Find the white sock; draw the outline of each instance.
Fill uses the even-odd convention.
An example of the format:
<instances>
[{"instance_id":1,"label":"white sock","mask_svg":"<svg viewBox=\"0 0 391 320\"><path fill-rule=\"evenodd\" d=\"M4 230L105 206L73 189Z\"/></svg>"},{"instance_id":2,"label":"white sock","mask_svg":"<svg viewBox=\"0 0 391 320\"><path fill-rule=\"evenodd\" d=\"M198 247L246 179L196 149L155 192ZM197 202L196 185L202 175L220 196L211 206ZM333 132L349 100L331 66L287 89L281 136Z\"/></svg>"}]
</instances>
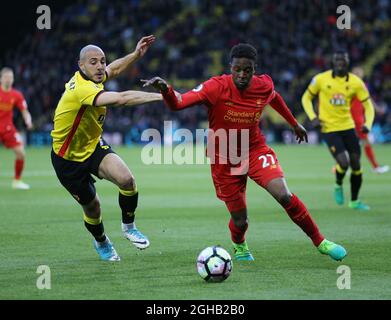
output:
<instances>
[{"instance_id":1,"label":"white sock","mask_svg":"<svg viewBox=\"0 0 391 320\"><path fill-rule=\"evenodd\" d=\"M99 247L103 246L108 243L110 242L110 241L107 235L106 236L106 240L102 242L100 242L96 241L96 242L98 246Z\"/></svg>"},{"instance_id":2,"label":"white sock","mask_svg":"<svg viewBox=\"0 0 391 320\"><path fill-rule=\"evenodd\" d=\"M136 229L136 227L135 222L127 224L121 223L122 232L123 231L127 231L129 229Z\"/></svg>"}]
</instances>

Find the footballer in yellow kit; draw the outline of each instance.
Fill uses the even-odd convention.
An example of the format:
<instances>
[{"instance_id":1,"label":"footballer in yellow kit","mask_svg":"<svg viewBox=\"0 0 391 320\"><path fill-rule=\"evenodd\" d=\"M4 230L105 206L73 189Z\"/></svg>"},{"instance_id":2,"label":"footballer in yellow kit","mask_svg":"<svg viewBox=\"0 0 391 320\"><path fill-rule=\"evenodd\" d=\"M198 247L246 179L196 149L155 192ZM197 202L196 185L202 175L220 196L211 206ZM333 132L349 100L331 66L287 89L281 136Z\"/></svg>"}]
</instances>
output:
<instances>
[{"instance_id":1,"label":"footballer in yellow kit","mask_svg":"<svg viewBox=\"0 0 391 320\"><path fill-rule=\"evenodd\" d=\"M124 237L132 243L137 249L146 249L150 244L147 237L139 231L135 224L135 212L138 202L138 192L135 180L133 175L125 163L101 137L103 125L106 113L106 106L131 106L163 100L161 94L138 91L127 91L119 92L105 91L104 82L124 73L129 67L145 54L149 47L156 38L152 35L143 38L138 42L135 51L117 60L106 66L106 57L101 48L93 45L88 45L81 49L79 56L79 69L65 85L65 90L56 108L54 118L54 128L51 133L53 140L51 159L57 176L60 182L81 206L84 213L84 224L93 237L93 245L101 259L105 261L119 261L120 257L114 248L113 244L105 233L102 220L100 201L94 185L95 181L92 175L100 179L105 179L115 184L119 188L118 201L122 217L121 229Z\"/></svg>"},{"instance_id":2,"label":"footballer in yellow kit","mask_svg":"<svg viewBox=\"0 0 391 320\"><path fill-rule=\"evenodd\" d=\"M95 106L98 95L104 92L104 82L107 77L106 73L102 82L96 83L89 78L79 69L65 86L65 90L61 98L55 111L54 120L54 128L51 133L53 140L53 152L64 159L78 162L82 162L89 158L94 151L103 131L102 128L106 113L106 106Z\"/></svg>"},{"instance_id":3,"label":"footballer in yellow kit","mask_svg":"<svg viewBox=\"0 0 391 320\"><path fill-rule=\"evenodd\" d=\"M348 205L351 209L370 210L369 206L363 203L358 197L362 182L362 173L360 160L361 152L358 138L355 133L355 125L350 111L352 99L355 97L362 102L365 110L365 123L361 129L364 132L369 132L373 123L374 115L374 108L368 91L363 81L358 77L348 71L349 65L349 55L344 51L338 51L333 54L332 63L333 69L317 74L312 80L305 92L302 98L302 105L309 119L313 122L314 126L320 126L323 138L327 144L330 151L336 162L336 183L334 189L334 195L336 203L340 205L344 205L344 195L342 186L344 177L349 167L351 168L351 174L350 178L351 188L351 199ZM312 100L317 96L318 98L318 114L314 111Z\"/></svg>"}]
</instances>

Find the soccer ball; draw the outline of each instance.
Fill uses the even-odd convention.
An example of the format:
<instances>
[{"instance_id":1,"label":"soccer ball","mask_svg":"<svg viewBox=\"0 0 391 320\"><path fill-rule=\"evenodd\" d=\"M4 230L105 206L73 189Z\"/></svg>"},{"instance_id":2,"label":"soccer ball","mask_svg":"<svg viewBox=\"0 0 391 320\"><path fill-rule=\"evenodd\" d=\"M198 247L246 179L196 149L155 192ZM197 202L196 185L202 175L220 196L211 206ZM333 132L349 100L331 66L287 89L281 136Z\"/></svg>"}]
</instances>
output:
<instances>
[{"instance_id":1,"label":"soccer ball","mask_svg":"<svg viewBox=\"0 0 391 320\"><path fill-rule=\"evenodd\" d=\"M197 259L197 270L199 274L205 281L214 282L221 282L228 278L232 270L233 265L232 260L230 254L226 250L219 246L215 246L211 247L208 247L201 251Z\"/></svg>"}]
</instances>

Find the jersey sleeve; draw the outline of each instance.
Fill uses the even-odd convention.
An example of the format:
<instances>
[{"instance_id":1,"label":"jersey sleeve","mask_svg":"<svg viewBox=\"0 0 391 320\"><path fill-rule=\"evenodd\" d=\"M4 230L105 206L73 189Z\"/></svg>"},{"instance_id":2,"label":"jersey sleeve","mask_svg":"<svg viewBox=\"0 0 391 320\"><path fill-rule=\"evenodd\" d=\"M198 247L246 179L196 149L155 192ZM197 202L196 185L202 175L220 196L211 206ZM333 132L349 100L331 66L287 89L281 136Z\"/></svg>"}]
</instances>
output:
<instances>
[{"instance_id":1,"label":"jersey sleeve","mask_svg":"<svg viewBox=\"0 0 391 320\"><path fill-rule=\"evenodd\" d=\"M27 103L22 93L18 92L17 92L16 96L17 96L15 104L17 108L21 111L27 110L28 108Z\"/></svg>"},{"instance_id":2,"label":"jersey sleeve","mask_svg":"<svg viewBox=\"0 0 391 320\"><path fill-rule=\"evenodd\" d=\"M276 96L277 93L276 92L274 87L274 83L272 79L269 75L265 74L261 76L263 81L264 85L263 93L265 97L265 104L269 104Z\"/></svg>"},{"instance_id":3,"label":"jersey sleeve","mask_svg":"<svg viewBox=\"0 0 391 320\"><path fill-rule=\"evenodd\" d=\"M216 79L215 78L211 78L198 86L191 91L195 93L196 93L204 103L209 104L207 105L212 106L216 104L219 97L220 97L222 88L222 84Z\"/></svg>"},{"instance_id":4,"label":"jersey sleeve","mask_svg":"<svg viewBox=\"0 0 391 320\"><path fill-rule=\"evenodd\" d=\"M297 121L283 99L280 94L276 92L273 89L273 92L275 92L274 97L270 102L270 106L278 112L292 127L296 126L298 123Z\"/></svg>"},{"instance_id":5,"label":"jersey sleeve","mask_svg":"<svg viewBox=\"0 0 391 320\"><path fill-rule=\"evenodd\" d=\"M76 88L76 93L81 105L87 105L94 106L97 96L103 92L104 92L104 90L100 88L93 83L92 82L88 82L88 83L83 84Z\"/></svg>"},{"instance_id":6,"label":"jersey sleeve","mask_svg":"<svg viewBox=\"0 0 391 320\"><path fill-rule=\"evenodd\" d=\"M365 84L361 79L357 79L357 83L356 96L358 100L362 102L369 99L370 95L367 88Z\"/></svg>"},{"instance_id":7,"label":"jersey sleeve","mask_svg":"<svg viewBox=\"0 0 391 320\"><path fill-rule=\"evenodd\" d=\"M314 76L311 81L307 88L307 91L313 96L319 95L318 94L320 90L320 81L321 81L318 75L316 76Z\"/></svg>"},{"instance_id":8,"label":"jersey sleeve","mask_svg":"<svg viewBox=\"0 0 391 320\"><path fill-rule=\"evenodd\" d=\"M170 87L167 93L163 93L163 97L166 104L170 109L175 111L180 110L199 104L205 104L209 106L213 106L216 103L219 96L220 88L221 85L215 80L213 78L201 84L192 90L187 92L183 94L176 93L172 87Z\"/></svg>"}]
</instances>

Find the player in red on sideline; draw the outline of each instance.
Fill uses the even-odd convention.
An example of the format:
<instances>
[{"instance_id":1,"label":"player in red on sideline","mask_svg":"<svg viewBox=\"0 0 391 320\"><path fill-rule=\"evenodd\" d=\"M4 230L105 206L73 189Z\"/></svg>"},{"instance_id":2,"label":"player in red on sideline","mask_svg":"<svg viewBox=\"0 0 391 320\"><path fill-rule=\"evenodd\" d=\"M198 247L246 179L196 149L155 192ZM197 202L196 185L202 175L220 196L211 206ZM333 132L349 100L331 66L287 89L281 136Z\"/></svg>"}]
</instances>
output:
<instances>
[{"instance_id":1,"label":"player in red on sideline","mask_svg":"<svg viewBox=\"0 0 391 320\"><path fill-rule=\"evenodd\" d=\"M32 129L32 123L31 116L28 110L27 104L23 95L20 91L13 89L14 75L12 68L3 67L0 72L0 141L5 147L14 151L16 157L15 162L15 168L14 179L11 186L15 189L26 190L30 188L29 184L24 183L21 179L25 161L25 152L23 142L13 123L13 108L16 106L20 111L23 117L26 127L28 130Z\"/></svg>"},{"instance_id":2,"label":"player in red on sideline","mask_svg":"<svg viewBox=\"0 0 391 320\"><path fill-rule=\"evenodd\" d=\"M372 168L375 173L381 174L385 173L389 171L389 165L379 165L376 160L374 152L371 144L368 138L368 133L363 133L360 129L364 125L365 121L365 114L363 106L361 102L357 98L353 98L351 105L351 112L353 119L355 123L355 127L356 133L362 143L366 156L371 164ZM352 73L358 76L359 78L364 79L364 70L360 67L356 67L352 69Z\"/></svg>"},{"instance_id":3,"label":"player in red on sideline","mask_svg":"<svg viewBox=\"0 0 391 320\"><path fill-rule=\"evenodd\" d=\"M177 111L196 105L205 104L208 109L209 127L213 133L222 130L226 132L236 129L240 136L247 131L249 137L247 155L247 169L239 173L234 170L237 166L223 158L217 146L212 156L209 146L218 144L214 135L210 142L211 135L208 136L208 157L214 157L215 161L211 161L211 172L217 196L220 200L224 201L231 215L229 226L236 260L254 260L245 239L248 223L246 201L246 184L248 176L266 190L278 201L288 214L291 219L303 230L322 254L326 254L335 260L342 260L347 254L343 247L324 238L307 209L298 197L290 192L286 183L283 173L273 149L268 146L259 126L262 111L268 104L284 117L294 130L298 142L307 141L307 132L297 121L292 114L279 93L274 90L274 85L271 77L265 74L261 75L255 75L257 52L253 46L248 44L238 44L231 49L230 56L231 74L213 77L194 89L181 95L177 92L160 77L144 80L144 87L150 85L161 91L166 105L172 110ZM230 150L228 154L243 154L243 150L239 150L243 144L234 150ZM228 149L237 144L228 140Z\"/></svg>"}]
</instances>

